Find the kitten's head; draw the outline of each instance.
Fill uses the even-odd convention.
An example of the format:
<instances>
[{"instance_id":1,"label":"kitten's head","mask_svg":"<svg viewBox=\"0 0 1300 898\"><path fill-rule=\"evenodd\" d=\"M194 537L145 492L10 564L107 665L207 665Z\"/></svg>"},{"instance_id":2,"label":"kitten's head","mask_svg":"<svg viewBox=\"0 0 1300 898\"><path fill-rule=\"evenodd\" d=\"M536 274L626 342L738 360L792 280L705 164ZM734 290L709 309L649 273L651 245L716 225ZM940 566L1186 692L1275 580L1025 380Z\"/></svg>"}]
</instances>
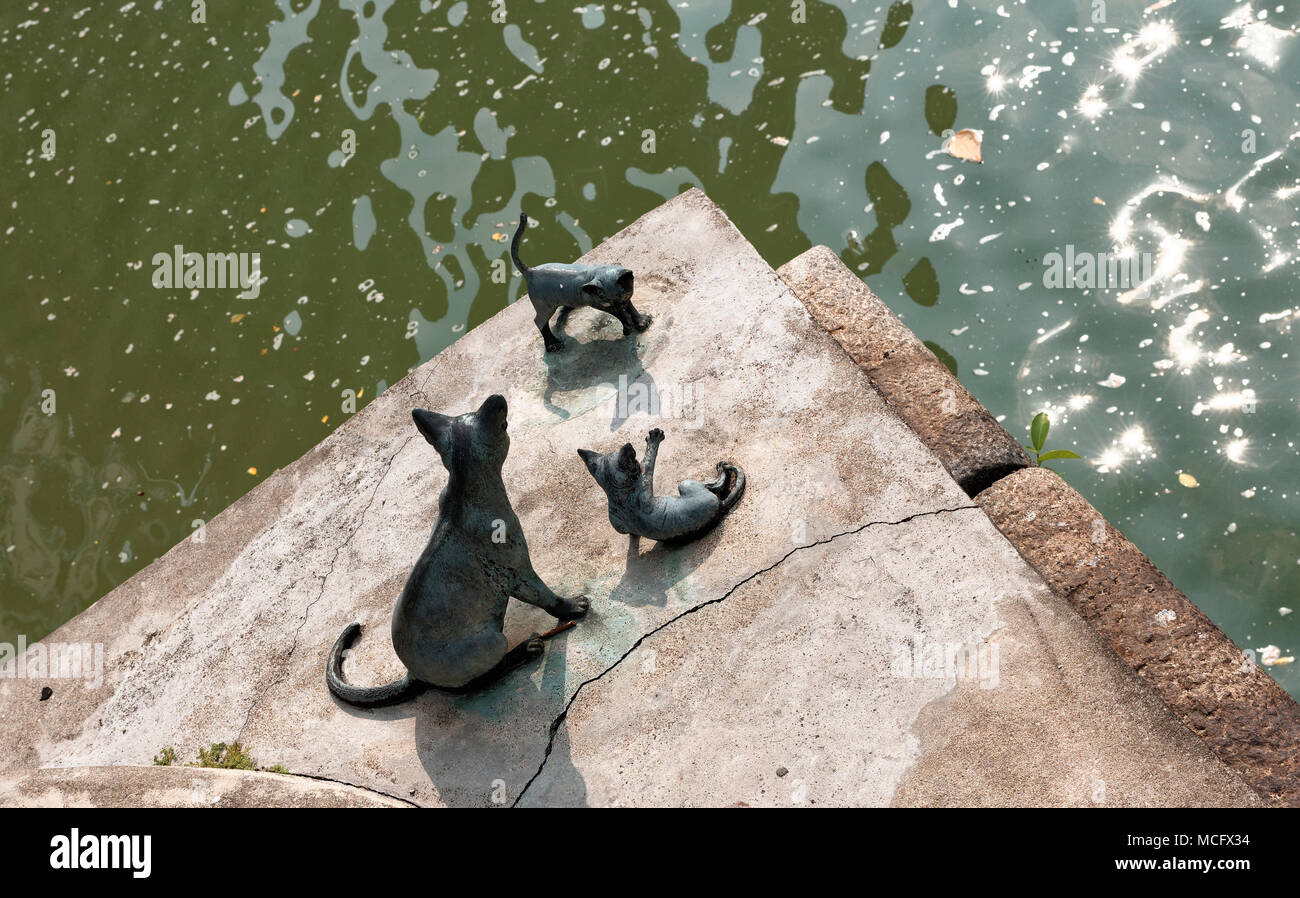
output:
<instances>
[{"instance_id":1,"label":"kitten's head","mask_svg":"<svg viewBox=\"0 0 1300 898\"><path fill-rule=\"evenodd\" d=\"M630 302L634 289L634 276L632 271L617 265L604 265L593 268L591 279L580 288L593 307L609 312Z\"/></svg>"},{"instance_id":2,"label":"kitten's head","mask_svg":"<svg viewBox=\"0 0 1300 898\"><path fill-rule=\"evenodd\" d=\"M488 397L476 411L453 417L422 409L412 410L412 417L418 430L437 451L448 472L484 468L498 472L507 456L510 442L507 431L508 406L504 396L495 394Z\"/></svg>"},{"instance_id":3,"label":"kitten's head","mask_svg":"<svg viewBox=\"0 0 1300 898\"><path fill-rule=\"evenodd\" d=\"M607 494L625 492L631 489L639 482L641 475L641 467L637 460L635 450L630 443L625 443L620 449L603 455L587 449L577 449L578 453L592 476Z\"/></svg>"}]
</instances>

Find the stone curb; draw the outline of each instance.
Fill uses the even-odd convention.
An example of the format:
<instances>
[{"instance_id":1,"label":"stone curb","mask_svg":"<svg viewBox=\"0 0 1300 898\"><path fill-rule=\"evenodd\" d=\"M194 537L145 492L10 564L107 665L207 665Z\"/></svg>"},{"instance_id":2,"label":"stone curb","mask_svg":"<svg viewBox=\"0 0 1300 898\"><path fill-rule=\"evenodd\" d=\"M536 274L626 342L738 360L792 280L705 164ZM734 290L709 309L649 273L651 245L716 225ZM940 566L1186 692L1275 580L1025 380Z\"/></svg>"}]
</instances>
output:
<instances>
[{"instance_id":1,"label":"stone curb","mask_svg":"<svg viewBox=\"0 0 1300 898\"><path fill-rule=\"evenodd\" d=\"M830 248L818 245L781 266L777 271L817 322L829 332L870 379L887 403L936 455L964 491L971 496L1010 473L1034 464L1022 447L966 389L954 375Z\"/></svg>"},{"instance_id":2,"label":"stone curb","mask_svg":"<svg viewBox=\"0 0 1300 898\"><path fill-rule=\"evenodd\" d=\"M1118 655L1140 675L1191 730L1202 738L1216 755L1264 798L1275 805L1300 806L1300 705L1246 655L1078 492L1046 468L1029 468L1010 475L976 496L976 501L1027 562L1092 625Z\"/></svg>"},{"instance_id":3,"label":"stone curb","mask_svg":"<svg viewBox=\"0 0 1300 898\"><path fill-rule=\"evenodd\" d=\"M41 768L0 783L0 806L15 807L410 807L411 803L367 789L314 777L247 770L173 766L119 766Z\"/></svg>"}]
</instances>

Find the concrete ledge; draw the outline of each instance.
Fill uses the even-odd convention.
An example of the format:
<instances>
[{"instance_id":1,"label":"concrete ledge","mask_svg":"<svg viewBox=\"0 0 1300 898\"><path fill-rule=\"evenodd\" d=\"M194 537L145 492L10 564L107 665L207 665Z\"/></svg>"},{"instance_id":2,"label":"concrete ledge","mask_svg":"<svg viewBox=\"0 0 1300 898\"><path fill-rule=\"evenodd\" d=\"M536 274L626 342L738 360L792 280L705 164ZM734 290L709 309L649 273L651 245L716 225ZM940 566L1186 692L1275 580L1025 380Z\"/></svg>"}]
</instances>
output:
<instances>
[{"instance_id":1,"label":"concrete ledge","mask_svg":"<svg viewBox=\"0 0 1300 898\"><path fill-rule=\"evenodd\" d=\"M242 770L160 766L115 766L42 769L0 784L0 805L11 807L407 807L411 804L382 794L344 784L285 774Z\"/></svg>"},{"instance_id":2,"label":"concrete ledge","mask_svg":"<svg viewBox=\"0 0 1300 898\"><path fill-rule=\"evenodd\" d=\"M827 246L816 246L778 268L778 273L814 316L868 376L887 403L937 456L965 492L971 496L1013 471L1033 465L1022 447L966 389L952 373Z\"/></svg>"},{"instance_id":3,"label":"concrete ledge","mask_svg":"<svg viewBox=\"0 0 1300 898\"><path fill-rule=\"evenodd\" d=\"M1300 705L1235 645L1132 544L1078 493L1048 469L1030 468L1010 475L978 495L975 500L1030 565L1091 624L1116 653L1133 668L1220 759L1270 803L1300 807Z\"/></svg>"}]
</instances>

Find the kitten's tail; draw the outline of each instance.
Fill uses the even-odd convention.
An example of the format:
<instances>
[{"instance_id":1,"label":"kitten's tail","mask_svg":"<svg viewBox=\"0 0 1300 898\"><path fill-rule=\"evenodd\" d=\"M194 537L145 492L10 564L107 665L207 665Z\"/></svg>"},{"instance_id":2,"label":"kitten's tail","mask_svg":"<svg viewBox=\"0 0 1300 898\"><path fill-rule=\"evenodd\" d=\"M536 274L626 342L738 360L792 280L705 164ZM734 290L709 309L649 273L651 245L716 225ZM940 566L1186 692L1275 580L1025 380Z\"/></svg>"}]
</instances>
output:
<instances>
[{"instance_id":1,"label":"kitten's tail","mask_svg":"<svg viewBox=\"0 0 1300 898\"><path fill-rule=\"evenodd\" d=\"M528 223L528 218L525 213L521 211L519 224L511 243L511 256L514 264L521 274L527 276L530 270L521 260L518 253L521 240Z\"/></svg>"},{"instance_id":2,"label":"kitten's tail","mask_svg":"<svg viewBox=\"0 0 1300 898\"><path fill-rule=\"evenodd\" d=\"M718 496L721 500L721 511L724 515L739 501L743 494L746 484L746 477L743 471L737 466L728 462L719 462L717 466L719 473L723 475L730 484L730 490L724 495Z\"/></svg>"},{"instance_id":3,"label":"kitten's tail","mask_svg":"<svg viewBox=\"0 0 1300 898\"><path fill-rule=\"evenodd\" d=\"M346 627L334 645L327 663L326 679L329 690L339 699L350 704L362 707L375 707L399 702L413 696L423 690L425 684L412 678L409 673L392 683L375 687L360 687L349 684L344 680L342 668L343 653L347 650L361 631L360 623L352 623Z\"/></svg>"}]
</instances>

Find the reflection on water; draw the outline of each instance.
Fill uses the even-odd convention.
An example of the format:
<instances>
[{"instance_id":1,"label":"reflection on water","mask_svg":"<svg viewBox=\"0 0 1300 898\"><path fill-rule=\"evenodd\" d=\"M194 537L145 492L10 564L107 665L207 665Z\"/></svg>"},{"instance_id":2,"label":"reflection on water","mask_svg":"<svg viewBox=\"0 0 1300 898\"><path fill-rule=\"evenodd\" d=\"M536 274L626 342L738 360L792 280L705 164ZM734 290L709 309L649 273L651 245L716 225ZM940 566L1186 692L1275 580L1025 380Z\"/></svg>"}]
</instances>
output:
<instances>
[{"instance_id":1,"label":"reflection on water","mask_svg":"<svg viewBox=\"0 0 1300 898\"><path fill-rule=\"evenodd\" d=\"M1295 605L1300 543L1295 527L1297 396L1294 279L1300 192L1296 12L1223 0L1109 6L1110 21L1096 22L1093 3L809 1L805 10L756 0L563 4L508 2L501 22L488 4L434 0L278 0L193 22L185 3L6 9L3 33L6 221L0 247L12 283L0 343L0 641L40 636L172 546L268 474L304 452L383 388L521 294L506 248L521 206L541 223L529 236L529 257L570 260L689 184L706 189L774 265L819 242L835 248L1018 437L1039 409L1053 415L1052 444L1086 455L1057 467L1242 645L1296 654L1300 624L1280 609ZM178 244L196 252L261 253L263 284L256 300L223 289L152 289L148 260ZM1072 289L1046 287L1045 259L1073 252L1152 260L1147 282ZM946 153L946 135L964 128L980 136L983 165ZM1274 666L1271 673L1300 693L1300 669Z\"/></svg>"}]
</instances>

